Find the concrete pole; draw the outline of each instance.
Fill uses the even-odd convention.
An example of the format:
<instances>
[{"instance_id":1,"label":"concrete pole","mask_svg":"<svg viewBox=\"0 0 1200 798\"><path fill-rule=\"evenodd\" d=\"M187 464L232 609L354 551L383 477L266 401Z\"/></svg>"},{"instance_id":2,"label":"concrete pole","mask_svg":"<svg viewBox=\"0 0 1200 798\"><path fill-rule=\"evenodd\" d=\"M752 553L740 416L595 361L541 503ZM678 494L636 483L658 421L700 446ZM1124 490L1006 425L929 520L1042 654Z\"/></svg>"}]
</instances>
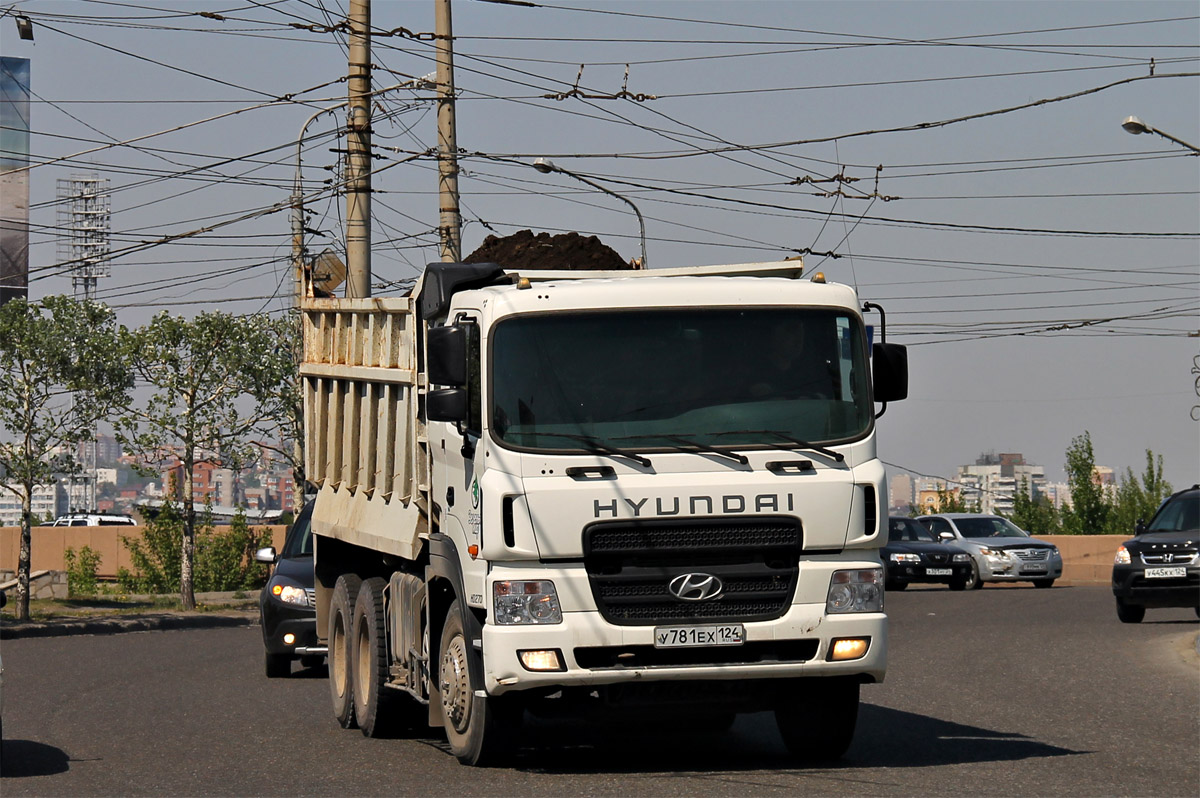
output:
<instances>
[{"instance_id":1,"label":"concrete pole","mask_svg":"<svg viewBox=\"0 0 1200 798\"><path fill-rule=\"evenodd\" d=\"M363 298L371 296L371 101L370 0L350 0L348 21L349 31L348 124L347 142L346 201L347 298Z\"/></svg>"},{"instance_id":2,"label":"concrete pole","mask_svg":"<svg viewBox=\"0 0 1200 798\"><path fill-rule=\"evenodd\" d=\"M459 208L459 200L453 64L453 38L450 0L435 0L435 25L438 96L438 152L441 261L456 262L461 261L461 218Z\"/></svg>"}]
</instances>

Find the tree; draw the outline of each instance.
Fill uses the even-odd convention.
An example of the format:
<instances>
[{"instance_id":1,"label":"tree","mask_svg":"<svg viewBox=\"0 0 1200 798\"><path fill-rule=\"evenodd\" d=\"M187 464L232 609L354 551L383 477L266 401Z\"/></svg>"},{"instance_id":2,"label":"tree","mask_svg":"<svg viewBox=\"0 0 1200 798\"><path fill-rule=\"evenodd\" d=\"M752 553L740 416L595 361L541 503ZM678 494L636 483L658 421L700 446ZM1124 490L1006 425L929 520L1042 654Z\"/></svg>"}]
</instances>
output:
<instances>
[{"instance_id":1,"label":"tree","mask_svg":"<svg viewBox=\"0 0 1200 798\"><path fill-rule=\"evenodd\" d=\"M164 313L155 316L149 325L125 336L121 348L128 353L137 376L148 384L152 394L144 404L136 405L116 425L119 437L146 462L157 462L167 456L176 455L181 463L181 513L183 521L179 584L183 609L195 609L194 574L197 523L194 505L193 470L197 463L209 459L246 460L251 437L275 411L278 386L294 367L289 352L280 355L270 319L264 316L237 317L223 313L201 313L190 321Z\"/></svg>"},{"instance_id":2,"label":"tree","mask_svg":"<svg viewBox=\"0 0 1200 798\"><path fill-rule=\"evenodd\" d=\"M303 397L299 375L299 365L304 350L299 314L291 313L270 321L269 330L275 338L274 356L278 358L290 357L292 365L283 378L271 388L267 403L268 411L264 419L264 440L258 445L282 458L291 469L293 478L293 494L298 507L302 503L306 484L303 415Z\"/></svg>"},{"instance_id":3,"label":"tree","mask_svg":"<svg viewBox=\"0 0 1200 798\"><path fill-rule=\"evenodd\" d=\"M96 422L127 403L133 376L117 345L119 334L113 312L101 304L52 295L34 304L18 297L0 307L0 471L5 475L0 487L20 497L22 504L21 534L18 565L17 618L28 620L32 514L31 503L34 488L52 481L60 474L79 471L73 455L76 444L92 435Z\"/></svg>"},{"instance_id":4,"label":"tree","mask_svg":"<svg viewBox=\"0 0 1200 798\"><path fill-rule=\"evenodd\" d=\"M1046 496L1034 497L1027 478L1023 477L1020 488L1014 493L1013 510L1008 519L1021 528L1035 534L1057 534L1060 528L1059 512Z\"/></svg>"},{"instance_id":5,"label":"tree","mask_svg":"<svg viewBox=\"0 0 1200 798\"><path fill-rule=\"evenodd\" d=\"M1146 467L1140 482L1131 468L1127 467L1110 514L1108 531L1113 533L1132 534L1139 521L1149 521L1161 503L1173 492L1173 488L1163 477L1163 459L1160 454L1156 459L1152 450L1146 449Z\"/></svg>"},{"instance_id":6,"label":"tree","mask_svg":"<svg viewBox=\"0 0 1200 798\"><path fill-rule=\"evenodd\" d=\"M1096 476L1095 458L1089 431L1085 431L1082 435L1074 437L1066 451L1065 469L1067 474L1072 506L1063 511L1063 532L1069 534L1098 534L1107 529L1111 505Z\"/></svg>"}]
</instances>

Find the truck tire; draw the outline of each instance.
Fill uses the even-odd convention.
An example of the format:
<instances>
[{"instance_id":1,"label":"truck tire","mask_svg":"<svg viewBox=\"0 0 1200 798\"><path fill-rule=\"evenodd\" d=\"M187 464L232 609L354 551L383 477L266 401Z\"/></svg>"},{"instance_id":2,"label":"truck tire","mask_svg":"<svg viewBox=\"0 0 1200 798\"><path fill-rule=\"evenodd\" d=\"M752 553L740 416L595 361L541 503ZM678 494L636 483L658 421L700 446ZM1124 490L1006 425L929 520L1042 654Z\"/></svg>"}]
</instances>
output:
<instances>
[{"instance_id":1,"label":"truck tire","mask_svg":"<svg viewBox=\"0 0 1200 798\"><path fill-rule=\"evenodd\" d=\"M355 605L350 643L355 718L362 733L368 737L382 737L392 735L414 728L419 720L427 715L426 709L404 692L385 686L389 680L389 657L387 647L387 619L383 594L388 582L382 578L376 577L365 580L360 587Z\"/></svg>"},{"instance_id":2,"label":"truck tire","mask_svg":"<svg viewBox=\"0 0 1200 798\"><path fill-rule=\"evenodd\" d=\"M851 744L856 726L859 700L859 682L844 678L812 679L812 683L784 698L775 710L776 723L787 749L794 757L804 760L832 760L840 758Z\"/></svg>"},{"instance_id":3,"label":"truck tire","mask_svg":"<svg viewBox=\"0 0 1200 798\"><path fill-rule=\"evenodd\" d=\"M482 674L477 672L479 659L471 651L471 642L465 633L461 605L456 599L448 610L442 630L438 656L437 699L441 701L447 737L451 750L461 763L473 766L488 766L498 762L511 751L523 710L519 704L510 699L478 695L483 689Z\"/></svg>"},{"instance_id":4,"label":"truck tire","mask_svg":"<svg viewBox=\"0 0 1200 798\"><path fill-rule=\"evenodd\" d=\"M265 673L268 678L285 678L291 675L291 657L286 654L274 654L267 652L265 655Z\"/></svg>"},{"instance_id":5,"label":"truck tire","mask_svg":"<svg viewBox=\"0 0 1200 798\"><path fill-rule=\"evenodd\" d=\"M349 655L349 644L353 613L361 583L357 575L348 573L338 577L330 602L328 634L328 665L329 681L334 714L342 728L353 728L355 724L353 693L353 670Z\"/></svg>"}]
</instances>

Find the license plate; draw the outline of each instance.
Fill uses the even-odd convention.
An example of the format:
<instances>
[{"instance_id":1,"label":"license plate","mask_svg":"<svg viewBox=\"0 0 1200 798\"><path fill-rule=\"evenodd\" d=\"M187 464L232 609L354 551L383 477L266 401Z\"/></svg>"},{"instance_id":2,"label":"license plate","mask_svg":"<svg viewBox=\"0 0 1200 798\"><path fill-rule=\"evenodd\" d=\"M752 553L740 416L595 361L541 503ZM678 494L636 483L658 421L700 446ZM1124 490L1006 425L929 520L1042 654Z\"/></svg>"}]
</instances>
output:
<instances>
[{"instance_id":1,"label":"license plate","mask_svg":"<svg viewBox=\"0 0 1200 798\"><path fill-rule=\"evenodd\" d=\"M949 568L926 568L926 574L932 576L949 576L953 574L953 570Z\"/></svg>"},{"instance_id":2,"label":"license plate","mask_svg":"<svg viewBox=\"0 0 1200 798\"><path fill-rule=\"evenodd\" d=\"M724 624L718 625L656 627L654 631L654 647L659 648L742 645L745 641L744 625L739 624Z\"/></svg>"},{"instance_id":3,"label":"license plate","mask_svg":"<svg viewBox=\"0 0 1200 798\"><path fill-rule=\"evenodd\" d=\"M1186 577L1186 567L1157 567L1155 568L1146 568L1143 575L1147 578L1173 578Z\"/></svg>"},{"instance_id":4,"label":"license plate","mask_svg":"<svg viewBox=\"0 0 1200 798\"><path fill-rule=\"evenodd\" d=\"M1047 572L1047 564L1028 564L1023 566L1022 572Z\"/></svg>"}]
</instances>

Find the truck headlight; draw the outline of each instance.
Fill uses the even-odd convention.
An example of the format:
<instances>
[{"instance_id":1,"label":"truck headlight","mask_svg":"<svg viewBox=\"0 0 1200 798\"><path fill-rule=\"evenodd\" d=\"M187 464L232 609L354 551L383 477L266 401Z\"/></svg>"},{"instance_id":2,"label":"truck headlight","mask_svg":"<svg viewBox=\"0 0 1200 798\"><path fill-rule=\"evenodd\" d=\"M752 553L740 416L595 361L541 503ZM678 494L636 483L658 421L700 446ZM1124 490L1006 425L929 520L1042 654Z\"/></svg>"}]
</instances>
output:
<instances>
[{"instance_id":1,"label":"truck headlight","mask_svg":"<svg viewBox=\"0 0 1200 798\"><path fill-rule=\"evenodd\" d=\"M893 553L889 555L889 559L893 562L900 563L920 563L920 558L918 555L909 553Z\"/></svg>"},{"instance_id":2,"label":"truck headlight","mask_svg":"<svg viewBox=\"0 0 1200 798\"><path fill-rule=\"evenodd\" d=\"M495 622L500 625L539 624L555 624L562 623L562 612L553 582L546 580L505 580L493 582L493 591Z\"/></svg>"},{"instance_id":3,"label":"truck headlight","mask_svg":"<svg viewBox=\"0 0 1200 798\"><path fill-rule=\"evenodd\" d=\"M1131 564L1131 557L1129 552L1124 546L1120 546L1117 551L1114 560L1114 564L1123 565Z\"/></svg>"},{"instance_id":4,"label":"truck headlight","mask_svg":"<svg viewBox=\"0 0 1200 798\"><path fill-rule=\"evenodd\" d=\"M830 614L870 612L883 612L884 596L882 586L884 576L881 568L874 569L838 570L833 573L827 595L826 612Z\"/></svg>"},{"instance_id":5,"label":"truck headlight","mask_svg":"<svg viewBox=\"0 0 1200 798\"><path fill-rule=\"evenodd\" d=\"M952 562L969 562L971 558L969 554L965 553L959 553L953 555Z\"/></svg>"}]
</instances>

